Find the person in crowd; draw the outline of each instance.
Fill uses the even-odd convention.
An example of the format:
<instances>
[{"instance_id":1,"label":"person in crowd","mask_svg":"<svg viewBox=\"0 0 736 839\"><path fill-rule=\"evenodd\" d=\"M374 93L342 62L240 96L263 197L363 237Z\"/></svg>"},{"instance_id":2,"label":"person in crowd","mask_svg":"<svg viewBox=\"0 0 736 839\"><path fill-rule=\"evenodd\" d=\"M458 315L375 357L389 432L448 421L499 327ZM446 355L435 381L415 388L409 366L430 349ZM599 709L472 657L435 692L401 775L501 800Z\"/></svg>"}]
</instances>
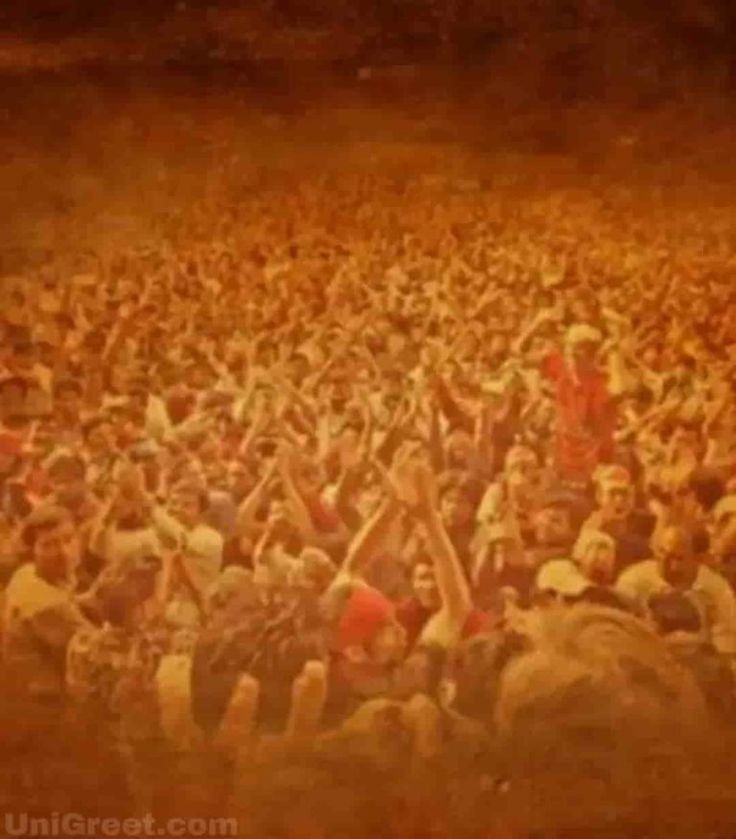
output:
<instances>
[{"instance_id":1,"label":"person in crowd","mask_svg":"<svg viewBox=\"0 0 736 839\"><path fill-rule=\"evenodd\" d=\"M66 509L50 505L40 505L24 521L20 545L28 557L14 573L5 592L3 622L3 661L6 674L14 688L36 702L63 704L65 696L65 670L67 646L75 632L86 625L87 621L74 595L73 582L75 569L79 561L79 543L72 517Z\"/></svg>"},{"instance_id":2,"label":"person in crowd","mask_svg":"<svg viewBox=\"0 0 736 839\"><path fill-rule=\"evenodd\" d=\"M272 770L314 790L324 780L352 785L341 748L379 775L388 766L425 779L446 761L474 776L447 782L453 801L503 794L484 767L489 751L517 751L502 769L517 779L549 758L577 755L596 778L607 777L597 761L636 752L636 742L679 743L678 724L709 707L725 718L733 688L723 674L736 654L735 593L736 398L733 387L736 332L732 291L703 251L704 222L664 212L621 218L626 198L611 186L610 200L541 198L506 206L497 191L469 190L440 205L427 185L364 175L338 182L305 174L298 189L288 178L217 212L193 202L185 225L157 247L102 254L83 269L60 260L52 284L29 273L23 293L10 292L0 320L0 515L5 693L21 692L43 716L79 726L97 716L99 737L123 745L128 785L139 807L152 806L163 775L201 796L214 789L245 806Z\"/></svg>"},{"instance_id":3,"label":"person in crowd","mask_svg":"<svg viewBox=\"0 0 736 839\"><path fill-rule=\"evenodd\" d=\"M612 465L599 468L595 477L597 507L583 526L605 531L615 540L617 569L619 572L629 565L647 558L649 554L649 541L654 525L654 517L650 514L635 510L635 490L630 474L626 468L618 465Z\"/></svg>"},{"instance_id":4,"label":"person in crowd","mask_svg":"<svg viewBox=\"0 0 736 839\"><path fill-rule=\"evenodd\" d=\"M172 593L167 599L171 619L184 625L199 625L203 617L206 591L216 579L222 567L223 540L219 533L204 522L209 504L209 499L206 489L196 481L186 480L173 489L169 510L157 505L152 511L151 517L157 532L161 538L171 549L170 562L165 572L167 576L167 585L172 587Z\"/></svg>"},{"instance_id":5,"label":"person in crowd","mask_svg":"<svg viewBox=\"0 0 736 839\"><path fill-rule=\"evenodd\" d=\"M613 588L616 577L615 562L615 541L606 533L589 529L582 531L572 551L572 559L562 559L550 560L541 566L537 574L535 585L536 593L543 598L547 595L569 602L584 602L624 609L628 608L624 600Z\"/></svg>"},{"instance_id":6,"label":"person in crowd","mask_svg":"<svg viewBox=\"0 0 736 839\"><path fill-rule=\"evenodd\" d=\"M655 534L653 547L654 557L631 566L621 574L616 583L616 591L632 608L643 614L649 599L658 592L671 591L689 592L700 609L706 635L718 652L732 659L736 648L736 596L725 578L700 560L695 552L692 532L685 526L668 525Z\"/></svg>"}]
</instances>

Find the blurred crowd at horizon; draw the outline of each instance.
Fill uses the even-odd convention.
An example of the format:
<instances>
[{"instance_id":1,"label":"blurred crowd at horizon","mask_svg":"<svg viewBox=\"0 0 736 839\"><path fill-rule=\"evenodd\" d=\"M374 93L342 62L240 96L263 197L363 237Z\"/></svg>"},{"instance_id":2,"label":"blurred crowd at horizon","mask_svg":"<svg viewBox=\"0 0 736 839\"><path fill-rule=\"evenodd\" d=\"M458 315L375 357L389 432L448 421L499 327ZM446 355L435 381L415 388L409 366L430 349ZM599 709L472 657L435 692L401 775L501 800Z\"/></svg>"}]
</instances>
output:
<instances>
[{"instance_id":1,"label":"blurred crowd at horizon","mask_svg":"<svg viewBox=\"0 0 736 839\"><path fill-rule=\"evenodd\" d=\"M365 65L442 64L486 74L500 74L526 88L544 78L541 97L573 100L597 97L621 88L648 96L672 96L705 89L729 90L735 78L736 10L725 0L675 0L654 4L597 0L568 0L564 3L535 0L489 3L478 0L393 0L381 3L305 0L259 0L255 2L212 0L161 0L154 2L99 3L83 0L7 0L0 10L0 71L57 70L86 64L227 63L317 63L356 73Z\"/></svg>"}]
</instances>

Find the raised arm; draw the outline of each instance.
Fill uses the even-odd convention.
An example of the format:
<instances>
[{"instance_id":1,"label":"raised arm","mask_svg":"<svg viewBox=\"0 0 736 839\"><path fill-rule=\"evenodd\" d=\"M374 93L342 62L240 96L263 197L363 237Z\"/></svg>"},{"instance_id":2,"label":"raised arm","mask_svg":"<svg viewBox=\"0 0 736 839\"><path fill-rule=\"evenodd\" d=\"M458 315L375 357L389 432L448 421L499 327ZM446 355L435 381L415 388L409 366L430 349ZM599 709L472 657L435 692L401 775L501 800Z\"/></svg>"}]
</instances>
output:
<instances>
[{"instance_id":1,"label":"raised arm","mask_svg":"<svg viewBox=\"0 0 736 839\"><path fill-rule=\"evenodd\" d=\"M353 578L360 577L365 569L376 557L380 552L386 541L393 523L402 512L401 505L396 498L391 497L384 501L358 532L350 544L345 560L339 573L342 583L347 578Z\"/></svg>"},{"instance_id":2,"label":"raised arm","mask_svg":"<svg viewBox=\"0 0 736 839\"><path fill-rule=\"evenodd\" d=\"M275 473L276 467L275 463L268 467L256 485L241 503L238 508L236 523L237 532L241 537L247 534L253 526L258 509L261 503L267 486Z\"/></svg>"},{"instance_id":3,"label":"raised arm","mask_svg":"<svg viewBox=\"0 0 736 839\"><path fill-rule=\"evenodd\" d=\"M417 500L417 512L426 527L428 546L432 558L443 611L449 620L452 630L459 633L472 609L472 604L470 588L459 558L443 524L438 508L436 484L434 475L426 464L418 464L414 471L414 483Z\"/></svg>"}]
</instances>

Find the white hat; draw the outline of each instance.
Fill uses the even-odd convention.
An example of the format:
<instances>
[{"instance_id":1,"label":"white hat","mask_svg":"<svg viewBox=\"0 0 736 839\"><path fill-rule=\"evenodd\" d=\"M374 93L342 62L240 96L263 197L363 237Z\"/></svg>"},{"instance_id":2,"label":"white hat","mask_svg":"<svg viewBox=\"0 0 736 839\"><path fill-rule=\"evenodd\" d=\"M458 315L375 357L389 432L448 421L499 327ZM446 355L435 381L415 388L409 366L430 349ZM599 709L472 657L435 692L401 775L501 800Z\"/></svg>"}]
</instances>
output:
<instances>
[{"instance_id":1,"label":"white hat","mask_svg":"<svg viewBox=\"0 0 736 839\"><path fill-rule=\"evenodd\" d=\"M575 597L580 595L591 585L578 568L572 561L565 559L547 561L543 564L536 575L536 589L541 592L551 592L564 596Z\"/></svg>"},{"instance_id":2,"label":"white hat","mask_svg":"<svg viewBox=\"0 0 736 839\"><path fill-rule=\"evenodd\" d=\"M615 540L607 533L598 529L588 528L584 528L581 532L573 548L573 559L578 563L584 560L587 553L591 546L595 544L606 543L612 551L615 550Z\"/></svg>"},{"instance_id":3,"label":"white hat","mask_svg":"<svg viewBox=\"0 0 736 839\"><path fill-rule=\"evenodd\" d=\"M597 329L587 324L574 324L568 328L565 337L565 342L569 345L591 342L589 343L600 343L602 340L602 333Z\"/></svg>"},{"instance_id":4,"label":"white hat","mask_svg":"<svg viewBox=\"0 0 736 839\"><path fill-rule=\"evenodd\" d=\"M716 521L718 521L726 516L728 516L736 514L736 494L730 494L721 498L714 507L712 513L712 518Z\"/></svg>"}]
</instances>

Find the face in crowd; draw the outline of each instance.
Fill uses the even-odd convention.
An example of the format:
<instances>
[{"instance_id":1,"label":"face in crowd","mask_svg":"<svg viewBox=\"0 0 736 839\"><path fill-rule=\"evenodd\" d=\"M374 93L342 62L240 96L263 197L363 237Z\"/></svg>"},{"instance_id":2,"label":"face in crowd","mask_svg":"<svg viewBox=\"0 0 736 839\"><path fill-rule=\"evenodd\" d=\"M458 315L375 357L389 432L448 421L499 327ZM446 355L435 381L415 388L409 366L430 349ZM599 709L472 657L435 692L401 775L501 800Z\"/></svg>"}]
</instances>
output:
<instances>
[{"instance_id":1,"label":"face in crowd","mask_svg":"<svg viewBox=\"0 0 736 839\"><path fill-rule=\"evenodd\" d=\"M615 544L612 538L606 534L598 531L590 531L582 535L575 549L575 558L580 569L586 578L596 585L605 586L611 585L615 581L616 558Z\"/></svg>"},{"instance_id":2,"label":"face in crowd","mask_svg":"<svg viewBox=\"0 0 736 839\"><path fill-rule=\"evenodd\" d=\"M570 544L574 536L571 512L568 507L562 504L555 504L544 507L537 512L533 519L534 534L537 545L541 547L564 547Z\"/></svg>"},{"instance_id":3,"label":"face in crowd","mask_svg":"<svg viewBox=\"0 0 736 839\"><path fill-rule=\"evenodd\" d=\"M86 470L80 458L69 456L62 456L55 461L48 470L48 475L53 493L60 503L73 506L81 501L85 496L87 491L86 482Z\"/></svg>"},{"instance_id":4,"label":"face in crowd","mask_svg":"<svg viewBox=\"0 0 736 839\"><path fill-rule=\"evenodd\" d=\"M597 492L599 507L605 522L614 524L624 522L629 515L633 506L633 491L631 486L626 480L604 480L600 485Z\"/></svg>"},{"instance_id":5,"label":"face in crowd","mask_svg":"<svg viewBox=\"0 0 736 839\"><path fill-rule=\"evenodd\" d=\"M538 462L535 453L530 449L524 446L514 446L507 453L504 464L504 473L508 482L513 485L522 485L527 486L533 484L536 480L538 476Z\"/></svg>"},{"instance_id":6,"label":"face in crowd","mask_svg":"<svg viewBox=\"0 0 736 839\"><path fill-rule=\"evenodd\" d=\"M723 498L716 506L712 514L712 522L710 528L710 545L713 556L720 560L729 559L736 551L736 495L730 495Z\"/></svg>"},{"instance_id":7,"label":"face in crowd","mask_svg":"<svg viewBox=\"0 0 736 839\"><path fill-rule=\"evenodd\" d=\"M79 558L80 547L73 521L67 513L59 508L47 510L41 509L34 512L29 521L24 534L24 539L33 559L38 575L52 585L64 585L70 580Z\"/></svg>"},{"instance_id":8,"label":"face in crowd","mask_svg":"<svg viewBox=\"0 0 736 839\"><path fill-rule=\"evenodd\" d=\"M181 524L188 528L192 528L199 524L206 509L207 501L202 491L195 487L182 487L175 490L172 496L172 511Z\"/></svg>"},{"instance_id":9,"label":"face in crowd","mask_svg":"<svg viewBox=\"0 0 736 839\"><path fill-rule=\"evenodd\" d=\"M402 661L406 652L407 641L405 629L395 620L390 620L383 625L367 643L365 649L372 664L379 666L387 666L396 664Z\"/></svg>"},{"instance_id":10,"label":"face in crowd","mask_svg":"<svg viewBox=\"0 0 736 839\"><path fill-rule=\"evenodd\" d=\"M417 601L426 609L436 611L440 606L440 599L433 568L431 562L419 560L413 566L411 579L412 591Z\"/></svg>"},{"instance_id":11,"label":"face in crowd","mask_svg":"<svg viewBox=\"0 0 736 839\"><path fill-rule=\"evenodd\" d=\"M692 585L697 575L698 567L697 560L693 551L692 539L689 533L680 527L671 526L663 530L655 540L654 552L660 575L669 585L676 589L686 589Z\"/></svg>"}]
</instances>

